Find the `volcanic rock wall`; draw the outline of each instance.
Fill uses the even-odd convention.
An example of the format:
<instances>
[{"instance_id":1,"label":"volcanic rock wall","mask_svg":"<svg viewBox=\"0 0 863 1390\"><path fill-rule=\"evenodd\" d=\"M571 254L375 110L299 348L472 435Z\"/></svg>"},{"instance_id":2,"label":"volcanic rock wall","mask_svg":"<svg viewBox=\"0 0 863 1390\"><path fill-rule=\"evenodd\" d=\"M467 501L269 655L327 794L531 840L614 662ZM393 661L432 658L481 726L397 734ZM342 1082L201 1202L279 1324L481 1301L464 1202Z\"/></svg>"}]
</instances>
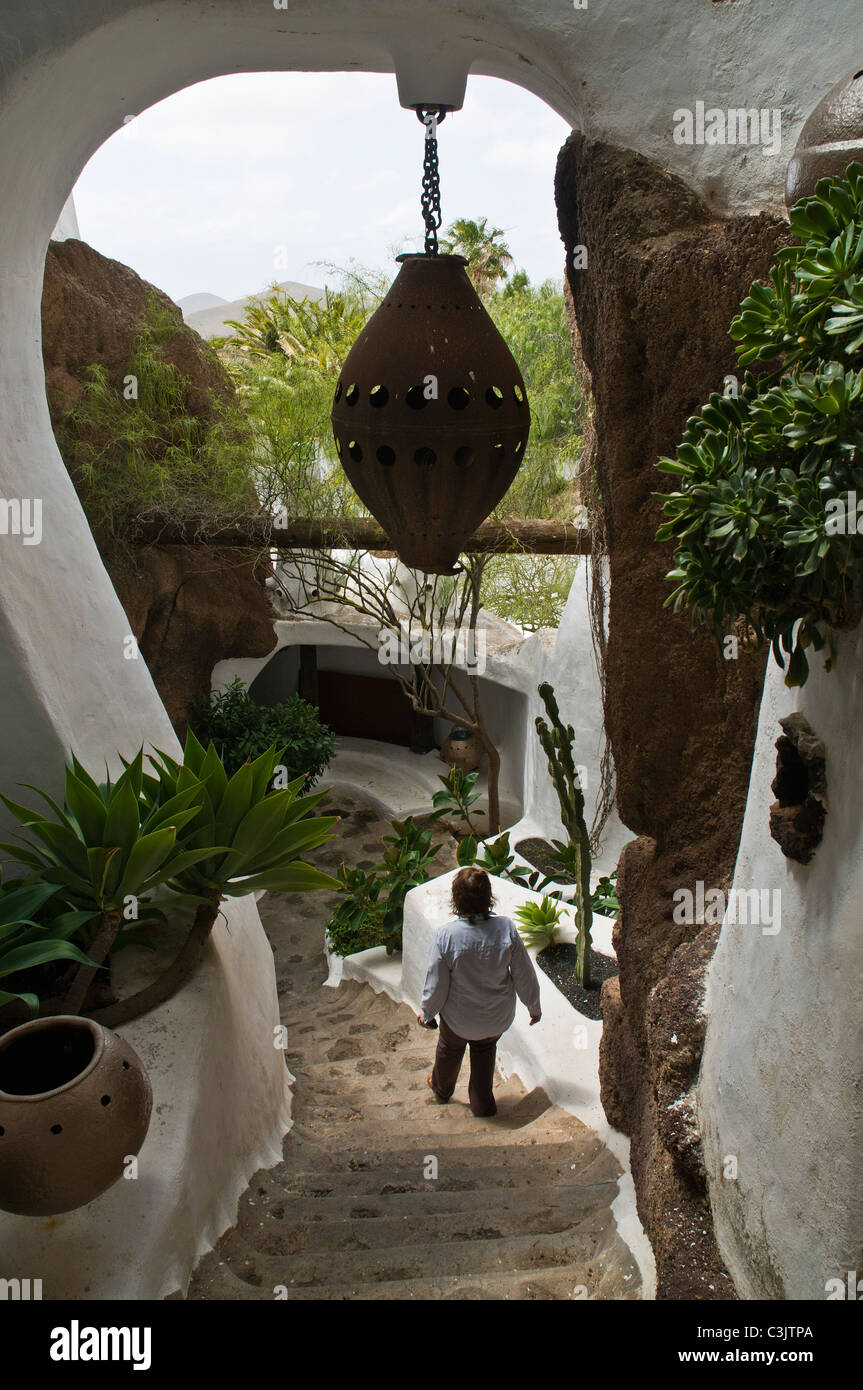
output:
<instances>
[{"instance_id":1,"label":"volcanic rock wall","mask_svg":"<svg viewBox=\"0 0 863 1390\"><path fill-rule=\"evenodd\" d=\"M744 811L765 658L763 653L725 661L708 635L691 633L688 618L663 609L673 548L655 543L662 505L652 494L673 489L655 467L658 456L673 453L687 419L737 366L728 327L753 278L763 278L788 234L786 222L769 216L717 219L682 181L634 152L572 136L560 152L556 196L576 320L595 396L596 471L608 535L610 584L606 725L616 762L619 817L638 836L623 852L618 880L622 911L615 938L621 976L603 988L602 1100L611 1121L632 1137L631 1158L640 1214L655 1249L659 1298L734 1298L713 1237L693 1094L705 1035L704 975L716 943L718 927L673 922L674 889L729 885Z\"/></svg>"},{"instance_id":2,"label":"volcanic rock wall","mask_svg":"<svg viewBox=\"0 0 863 1390\"><path fill-rule=\"evenodd\" d=\"M262 656L274 648L273 623L265 581L266 567L234 551L205 546L119 546L108 537L96 536L101 556L173 725L182 736L189 699L210 687L210 674L218 661L235 656ZM54 430L77 401L89 365L103 364L115 386L123 385L131 348L152 299L176 324L176 332L163 346L164 354L190 382L189 407L192 414L209 419L217 402L230 399L233 384L213 351L183 321L181 312L168 297L119 262L106 258L80 240L51 242L46 258L42 305L43 355L49 406Z\"/></svg>"}]
</instances>

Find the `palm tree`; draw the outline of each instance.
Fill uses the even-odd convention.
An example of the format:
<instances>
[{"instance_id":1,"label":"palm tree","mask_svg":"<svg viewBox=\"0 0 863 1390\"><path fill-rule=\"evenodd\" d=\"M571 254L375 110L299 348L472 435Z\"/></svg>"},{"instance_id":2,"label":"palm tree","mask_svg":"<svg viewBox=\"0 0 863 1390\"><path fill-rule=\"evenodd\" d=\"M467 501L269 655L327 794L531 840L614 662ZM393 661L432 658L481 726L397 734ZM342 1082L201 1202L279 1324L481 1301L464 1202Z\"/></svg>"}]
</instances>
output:
<instances>
[{"instance_id":1,"label":"palm tree","mask_svg":"<svg viewBox=\"0 0 863 1390\"><path fill-rule=\"evenodd\" d=\"M322 300L296 300L286 296L276 287L267 300L253 300L246 306L244 321L227 321L236 330L233 339L223 340L219 344L266 359L278 353L288 359L288 364L302 360L305 365L325 375L337 374L346 355L367 320L372 307L363 303L357 295L326 290Z\"/></svg>"},{"instance_id":2,"label":"palm tree","mask_svg":"<svg viewBox=\"0 0 863 1390\"><path fill-rule=\"evenodd\" d=\"M506 279L513 258L502 238L504 234L503 229L488 226L487 218L483 217L476 221L468 219L457 219L451 223L441 244L446 253L463 255L468 262L467 271L479 295L484 297L494 289L498 281Z\"/></svg>"}]
</instances>

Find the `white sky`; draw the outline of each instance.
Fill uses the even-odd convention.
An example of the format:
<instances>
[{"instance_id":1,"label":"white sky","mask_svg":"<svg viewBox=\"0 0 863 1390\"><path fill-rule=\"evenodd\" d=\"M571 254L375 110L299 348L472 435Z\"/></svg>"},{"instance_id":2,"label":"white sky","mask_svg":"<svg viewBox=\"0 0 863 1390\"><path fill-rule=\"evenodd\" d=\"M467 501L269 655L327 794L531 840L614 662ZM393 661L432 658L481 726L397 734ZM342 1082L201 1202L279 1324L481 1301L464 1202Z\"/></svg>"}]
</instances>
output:
<instances>
[{"instance_id":1,"label":"white sky","mask_svg":"<svg viewBox=\"0 0 863 1390\"><path fill-rule=\"evenodd\" d=\"M95 153L77 181L75 199L82 238L104 254L124 262L175 299L204 290L232 301L286 278L317 285L333 280L315 261L347 265L351 258L373 267L390 267L392 249L421 249L422 126L413 112L399 108L393 75L268 73L225 76L183 90L130 120ZM503 229L517 264L535 281L563 275L563 249L557 228L552 186L557 152L569 133L568 125L538 99L515 85L489 78L470 77L464 111L449 115L439 131L443 227L457 217L486 218Z\"/></svg>"}]
</instances>

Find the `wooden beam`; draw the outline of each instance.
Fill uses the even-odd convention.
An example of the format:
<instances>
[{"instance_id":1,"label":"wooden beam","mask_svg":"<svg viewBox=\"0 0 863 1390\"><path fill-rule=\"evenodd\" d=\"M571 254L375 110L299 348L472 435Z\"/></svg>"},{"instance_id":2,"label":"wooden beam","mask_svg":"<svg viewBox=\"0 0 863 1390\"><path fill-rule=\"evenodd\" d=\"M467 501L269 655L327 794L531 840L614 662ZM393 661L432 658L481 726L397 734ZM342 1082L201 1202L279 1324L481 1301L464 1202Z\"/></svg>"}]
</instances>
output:
<instances>
[{"instance_id":1,"label":"wooden beam","mask_svg":"<svg viewBox=\"0 0 863 1390\"><path fill-rule=\"evenodd\" d=\"M228 526L213 526L205 521L178 523L171 519L150 521L129 538L136 545L200 545L254 549L297 550L344 549L373 551L382 554L395 554L391 542L379 524L370 518L297 518L280 527L268 516L250 516ZM503 523L487 522L480 526L464 547L466 554L505 554L585 555L590 553L590 537L587 527L574 522L528 519Z\"/></svg>"}]
</instances>

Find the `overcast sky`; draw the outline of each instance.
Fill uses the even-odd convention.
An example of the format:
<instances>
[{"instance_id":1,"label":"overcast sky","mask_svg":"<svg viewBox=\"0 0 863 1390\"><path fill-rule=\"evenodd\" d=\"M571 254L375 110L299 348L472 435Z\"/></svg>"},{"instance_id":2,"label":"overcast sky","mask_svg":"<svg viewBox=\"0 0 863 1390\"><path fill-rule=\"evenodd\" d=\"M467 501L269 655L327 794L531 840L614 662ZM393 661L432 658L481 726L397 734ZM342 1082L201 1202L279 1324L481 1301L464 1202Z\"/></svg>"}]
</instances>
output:
<instances>
[{"instance_id":1,"label":"overcast sky","mask_svg":"<svg viewBox=\"0 0 863 1390\"><path fill-rule=\"evenodd\" d=\"M399 107L392 75L271 73L225 76L189 88L134 116L94 154L74 189L81 236L100 251L127 264L175 299L205 291L233 300L287 278L319 286L335 279L314 262L390 266L392 248L421 249L420 193L424 131L414 114ZM439 133L443 221L484 216L504 230L516 262L535 281L562 276L563 252L556 222L552 185L557 151L569 133L566 124L537 98L516 86L490 78L470 77L464 111L448 116Z\"/></svg>"}]
</instances>

